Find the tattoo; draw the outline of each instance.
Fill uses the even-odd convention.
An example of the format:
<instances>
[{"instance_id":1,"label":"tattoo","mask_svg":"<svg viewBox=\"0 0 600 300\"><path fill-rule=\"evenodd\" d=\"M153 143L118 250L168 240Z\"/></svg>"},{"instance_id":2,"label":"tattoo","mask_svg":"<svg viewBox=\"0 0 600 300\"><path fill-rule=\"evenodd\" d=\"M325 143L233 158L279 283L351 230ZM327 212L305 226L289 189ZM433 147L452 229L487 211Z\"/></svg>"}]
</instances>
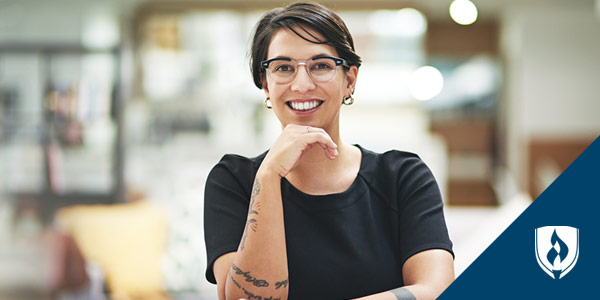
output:
<instances>
[{"instance_id":1,"label":"tattoo","mask_svg":"<svg viewBox=\"0 0 600 300\"><path fill-rule=\"evenodd\" d=\"M278 282L275 283L276 289L278 289L283 286L286 287L287 287L288 283L288 279L284 279L286 280Z\"/></svg>"},{"instance_id":2,"label":"tattoo","mask_svg":"<svg viewBox=\"0 0 600 300\"><path fill-rule=\"evenodd\" d=\"M396 295L394 296L398 299L396 300L416 300L415 296L407 289L403 287L400 287L389 291Z\"/></svg>"},{"instance_id":3,"label":"tattoo","mask_svg":"<svg viewBox=\"0 0 600 300\"><path fill-rule=\"evenodd\" d=\"M232 268L234 272L238 275L243 275L245 279L247 282L251 282L254 286L259 287L268 287L269 283L268 282L264 280L260 280L250 275L250 272L245 272L239 268L234 264L232 264Z\"/></svg>"},{"instance_id":4,"label":"tattoo","mask_svg":"<svg viewBox=\"0 0 600 300\"><path fill-rule=\"evenodd\" d=\"M243 287L235 280L231 274L229 274L232 281L239 289L241 289L248 298L248 300L256 299L257 300L280 300L280 298L267 297L263 296L256 295L251 292L247 290Z\"/></svg>"},{"instance_id":5,"label":"tattoo","mask_svg":"<svg viewBox=\"0 0 600 300\"><path fill-rule=\"evenodd\" d=\"M256 202L256 197L260 192L261 187L258 179L255 179L251 194L250 204L249 207L248 218L240 244L240 250L243 250L245 246L245 243L249 227L254 232L256 232L258 228L258 224L256 219L250 216L256 214L257 216L259 211L261 207L260 202Z\"/></svg>"},{"instance_id":6,"label":"tattoo","mask_svg":"<svg viewBox=\"0 0 600 300\"><path fill-rule=\"evenodd\" d=\"M245 244L245 243L247 236L249 226L254 225L256 226L256 219L252 219L254 218L247 220L247 221L242 238L240 244L240 250L244 250ZM252 230L255 232L256 230L253 226Z\"/></svg>"},{"instance_id":7,"label":"tattoo","mask_svg":"<svg viewBox=\"0 0 600 300\"><path fill-rule=\"evenodd\" d=\"M249 214L258 214L258 211L256 210L260 210L260 204L258 203L256 207L255 204L255 198L260 192L261 187L260 183L258 179L255 179L251 194L251 200Z\"/></svg>"}]
</instances>

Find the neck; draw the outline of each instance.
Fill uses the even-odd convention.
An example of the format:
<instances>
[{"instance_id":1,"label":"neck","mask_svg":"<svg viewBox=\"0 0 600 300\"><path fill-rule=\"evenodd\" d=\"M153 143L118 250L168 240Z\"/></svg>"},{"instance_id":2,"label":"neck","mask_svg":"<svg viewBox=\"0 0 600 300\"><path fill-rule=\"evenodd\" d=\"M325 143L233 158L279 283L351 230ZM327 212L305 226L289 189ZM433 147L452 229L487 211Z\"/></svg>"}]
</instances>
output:
<instances>
[{"instance_id":1,"label":"neck","mask_svg":"<svg viewBox=\"0 0 600 300\"><path fill-rule=\"evenodd\" d=\"M292 183L295 187L308 194L318 195L322 195L342 192L349 188L352 183L355 179L360 168L361 156L359 150L351 145L338 141L338 156L332 160L328 159L320 146L313 146L310 150L305 152L296 168L286 176L287 180Z\"/></svg>"},{"instance_id":2,"label":"neck","mask_svg":"<svg viewBox=\"0 0 600 300\"><path fill-rule=\"evenodd\" d=\"M333 141L338 145L338 155L335 159L331 160L326 157L323 148L316 145L314 146L303 154L298 165L286 176L289 180L298 181L303 183L316 182L321 182L325 183L329 180L323 180L337 173L346 166L349 164L345 163L350 159L352 145L346 144L339 139Z\"/></svg>"}]
</instances>

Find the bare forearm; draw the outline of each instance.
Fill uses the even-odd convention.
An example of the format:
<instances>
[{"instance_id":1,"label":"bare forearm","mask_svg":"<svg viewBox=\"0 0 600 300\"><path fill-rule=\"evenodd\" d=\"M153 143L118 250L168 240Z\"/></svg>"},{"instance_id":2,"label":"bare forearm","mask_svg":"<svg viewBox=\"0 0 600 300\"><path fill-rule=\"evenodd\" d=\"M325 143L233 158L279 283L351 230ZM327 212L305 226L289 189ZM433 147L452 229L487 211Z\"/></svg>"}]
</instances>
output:
<instances>
[{"instance_id":1,"label":"bare forearm","mask_svg":"<svg viewBox=\"0 0 600 300\"><path fill-rule=\"evenodd\" d=\"M240 298L253 299L287 299L288 289L288 276L283 211L280 186L280 177L276 174L259 170L254 183L246 225L237 253L227 276L226 287L226 299L236 299Z\"/></svg>"}]
</instances>

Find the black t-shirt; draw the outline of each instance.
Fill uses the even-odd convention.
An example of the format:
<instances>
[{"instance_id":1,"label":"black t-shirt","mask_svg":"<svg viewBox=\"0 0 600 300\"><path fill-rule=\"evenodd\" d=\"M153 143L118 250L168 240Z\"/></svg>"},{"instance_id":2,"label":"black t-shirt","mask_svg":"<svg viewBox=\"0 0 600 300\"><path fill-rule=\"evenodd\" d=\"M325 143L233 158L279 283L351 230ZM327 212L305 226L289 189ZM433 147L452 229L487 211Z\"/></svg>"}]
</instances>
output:
<instances>
[{"instance_id":1,"label":"black t-shirt","mask_svg":"<svg viewBox=\"0 0 600 300\"><path fill-rule=\"evenodd\" d=\"M392 150L380 155L358 146L362 153L362 161L357 177L345 192L327 195L308 195L297 189L284 178L281 181L289 276L289 299L345 299L363 296L396 288L404 285L402 274L403 263L411 256L421 251L431 249L444 249L452 253L452 244L449 238L442 210L443 206L438 186L431 172L416 154ZM237 250L245 225L254 177L266 153L252 159L234 155L225 155L208 175L205 192L204 226L208 260L206 274L208 281L216 283L213 271L213 263L220 255Z\"/></svg>"}]
</instances>

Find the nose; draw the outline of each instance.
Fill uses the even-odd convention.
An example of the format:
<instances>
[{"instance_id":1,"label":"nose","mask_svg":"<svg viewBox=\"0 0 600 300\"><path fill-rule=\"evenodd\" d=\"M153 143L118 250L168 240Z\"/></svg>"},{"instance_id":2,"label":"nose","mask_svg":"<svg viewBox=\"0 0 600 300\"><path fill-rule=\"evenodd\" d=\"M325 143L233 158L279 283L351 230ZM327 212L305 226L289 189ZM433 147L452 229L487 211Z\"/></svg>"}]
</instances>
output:
<instances>
[{"instance_id":1,"label":"nose","mask_svg":"<svg viewBox=\"0 0 600 300\"><path fill-rule=\"evenodd\" d=\"M316 87L314 82L310 76L308 70L307 64L299 64L298 63L298 68L295 77L292 82L291 89L300 93L305 93L315 88ZM301 65L305 68L300 68Z\"/></svg>"}]
</instances>

